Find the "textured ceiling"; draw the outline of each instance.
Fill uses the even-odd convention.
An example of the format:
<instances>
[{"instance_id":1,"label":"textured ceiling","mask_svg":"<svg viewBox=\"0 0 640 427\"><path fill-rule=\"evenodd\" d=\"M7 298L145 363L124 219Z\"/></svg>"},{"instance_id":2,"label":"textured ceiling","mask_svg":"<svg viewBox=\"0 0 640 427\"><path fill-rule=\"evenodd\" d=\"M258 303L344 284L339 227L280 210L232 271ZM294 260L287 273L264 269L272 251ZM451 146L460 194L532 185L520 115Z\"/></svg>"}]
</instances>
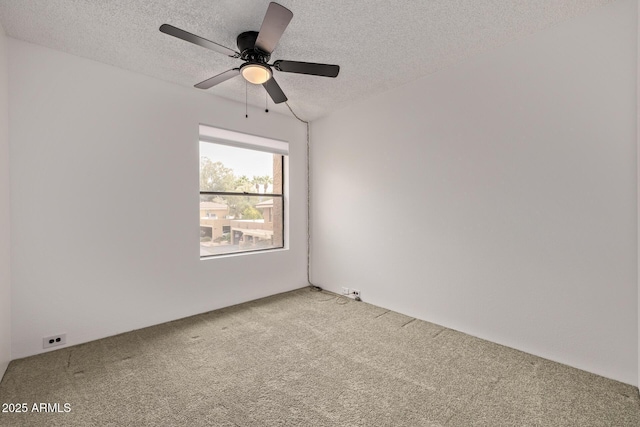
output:
<instances>
[{"instance_id":1,"label":"textured ceiling","mask_svg":"<svg viewBox=\"0 0 640 427\"><path fill-rule=\"evenodd\" d=\"M342 67L337 79L275 72L275 77L299 116L311 120L353 101L396 87L481 52L486 51L581 14L613 0L280 0L281 4L293 11L293 19L272 55L272 60L281 59L337 64ZM160 24L167 23L236 50L235 38L240 32L259 29L269 1L265 0L0 0L0 22L9 36L190 87L212 76L240 65L240 61L169 36L158 31ZM207 90L210 94L245 102L245 84L240 76ZM249 104L265 106L265 92L262 87L249 85ZM284 103L274 108L269 99L271 109L289 114Z\"/></svg>"}]
</instances>

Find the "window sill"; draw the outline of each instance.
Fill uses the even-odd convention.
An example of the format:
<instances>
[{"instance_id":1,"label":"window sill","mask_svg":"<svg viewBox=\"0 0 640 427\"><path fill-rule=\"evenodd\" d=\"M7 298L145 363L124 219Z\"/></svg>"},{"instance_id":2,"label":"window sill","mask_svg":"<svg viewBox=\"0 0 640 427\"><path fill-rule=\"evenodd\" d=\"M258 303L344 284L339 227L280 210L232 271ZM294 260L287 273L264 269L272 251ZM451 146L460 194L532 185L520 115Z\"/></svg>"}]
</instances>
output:
<instances>
[{"instance_id":1,"label":"window sill","mask_svg":"<svg viewBox=\"0 0 640 427\"><path fill-rule=\"evenodd\" d=\"M237 252L225 254L213 255L209 255L200 257L200 261L214 260L235 257L251 255L255 255L262 254L280 252L289 251L289 248L284 247L282 248L266 249L241 252Z\"/></svg>"}]
</instances>

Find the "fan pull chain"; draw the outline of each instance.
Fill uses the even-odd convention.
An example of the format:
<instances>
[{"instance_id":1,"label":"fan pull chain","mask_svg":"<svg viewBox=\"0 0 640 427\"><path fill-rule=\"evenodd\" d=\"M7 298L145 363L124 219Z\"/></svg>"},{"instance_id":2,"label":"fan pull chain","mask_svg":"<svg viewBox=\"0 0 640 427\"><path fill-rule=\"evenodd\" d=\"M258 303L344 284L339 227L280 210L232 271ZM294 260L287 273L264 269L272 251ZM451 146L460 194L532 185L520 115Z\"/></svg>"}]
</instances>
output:
<instances>
[{"instance_id":1,"label":"fan pull chain","mask_svg":"<svg viewBox=\"0 0 640 427\"><path fill-rule=\"evenodd\" d=\"M248 84L246 80L245 81L245 117L248 118Z\"/></svg>"},{"instance_id":2,"label":"fan pull chain","mask_svg":"<svg viewBox=\"0 0 640 427\"><path fill-rule=\"evenodd\" d=\"M268 105L268 94L265 90L265 112L267 113L269 112Z\"/></svg>"}]
</instances>

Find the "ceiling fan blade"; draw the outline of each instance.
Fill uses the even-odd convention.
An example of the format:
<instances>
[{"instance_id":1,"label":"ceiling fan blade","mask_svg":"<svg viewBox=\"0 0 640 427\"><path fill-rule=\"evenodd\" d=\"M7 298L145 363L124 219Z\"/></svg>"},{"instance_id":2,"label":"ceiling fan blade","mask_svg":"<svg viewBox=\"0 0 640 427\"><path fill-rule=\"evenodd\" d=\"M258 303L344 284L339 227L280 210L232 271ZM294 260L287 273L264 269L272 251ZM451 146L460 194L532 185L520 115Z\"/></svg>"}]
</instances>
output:
<instances>
[{"instance_id":1,"label":"ceiling fan blade","mask_svg":"<svg viewBox=\"0 0 640 427\"><path fill-rule=\"evenodd\" d=\"M266 90L272 99L275 104L278 104L287 101L287 97L282 90L273 77L263 84L263 86Z\"/></svg>"},{"instance_id":2,"label":"ceiling fan blade","mask_svg":"<svg viewBox=\"0 0 640 427\"><path fill-rule=\"evenodd\" d=\"M168 24L164 24L160 26L159 30L164 33L186 41L232 57L240 57L239 53L231 49L183 30Z\"/></svg>"},{"instance_id":3,"label":"ceiling fan blade","mask_svg":"<svg viewBox=\"0 0 640 427\"><path fill-rule=\"evenodd\" d=\"M195 85L196 88L203 89L208 89L216 85L236 76L239 74L239 68L235 68L224 72L217 75L213 77L203 81Z\"/></svg>"},{"instance_id":4,"label":"ceiling fan blade","mask_svg":"<svg viewBox=\"0 0 640 427\"><path fill-rule=\"evenodd\" d=\"M264 53L271 54L277 44L292 18L293 14L290 10L272 1L269 5L260 30L255 43L255 47Z\"/></svg>"},{"instance_id":5,"label":"ceiling fan blade","mask_svg":"<svg viewBox=\"0 0 640 427\"><path fill-rule=\"evenodd\" d=\"M287 72L305 74L329 77L335 77L339 74L340 68L338 65L334 65L313 63L282 60L276 60L273 65L276 69L283 72Z\"/></svg>"}]
</instances>

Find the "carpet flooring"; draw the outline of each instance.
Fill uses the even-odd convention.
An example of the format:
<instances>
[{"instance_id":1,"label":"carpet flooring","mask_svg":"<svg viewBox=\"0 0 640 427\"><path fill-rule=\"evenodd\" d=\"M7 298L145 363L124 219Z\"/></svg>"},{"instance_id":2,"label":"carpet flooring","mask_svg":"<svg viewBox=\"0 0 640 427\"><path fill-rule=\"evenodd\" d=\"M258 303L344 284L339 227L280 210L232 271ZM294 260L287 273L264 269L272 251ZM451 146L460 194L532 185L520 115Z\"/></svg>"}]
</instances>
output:
<instances>
[{"instance_id":1,"label":"carpet flooring","mask_svg":"<svg viewBox=\"0 0 640 427\"><path fill-rule=\"evenodd\" d=\"M640 426L640 397L636 388L362 302L357 302L334 294L303 289L23 359L12 361L0 385L0 404L27 404L26 413L0 413L0 426L190 426L448 426Z\"/></svg>"}]
</instances>

